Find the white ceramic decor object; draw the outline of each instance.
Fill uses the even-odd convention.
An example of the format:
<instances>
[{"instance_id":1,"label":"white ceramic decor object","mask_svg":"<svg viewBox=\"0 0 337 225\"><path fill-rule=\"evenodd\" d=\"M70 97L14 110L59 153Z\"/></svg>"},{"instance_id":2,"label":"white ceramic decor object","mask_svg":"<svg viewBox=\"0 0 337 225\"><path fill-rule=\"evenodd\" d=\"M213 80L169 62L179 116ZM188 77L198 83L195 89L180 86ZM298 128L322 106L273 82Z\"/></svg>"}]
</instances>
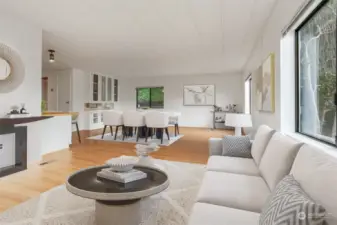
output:
<instances>
[{"instance_id":1,"label":"white ceramic decor object","mask_svg":"<svg viewBox=\"0 0 337 225\"><path fill-rule=\"evenodd\" d=\"M4 59L0 57L0 80L4 80L7 79L11 72L11 68L8 62Z\"/></svg>"},{"instance_id":2,"label":"white ceramic decor object","mask_svg":"<svg viewBox=\"0 0 337 225\"><path fill-rule=\"evenodd\" d=\"M159 150L160 146L155 143L151 143L147 145L138 144L135 146L137 155L139 158L137 165L152 167L156 167L162 170L164 169L154 163L153 159L148 155L151 153Z\"/></svg>"},{"instance_id":3,"label":"white ceramic decor object","mask_svg":"<svg viewBox=\"0 0 337 225\"><path fill-rule=\"evenodd\" d=\"M132 170L134 166L137 162L137 159L136 159L132 157L124 156L120 156L122 157L115 158L109 159L111 160L106 161L106 164L110 166L113 171L122 172L124 172Z\"/></svg>"}]
</instances>

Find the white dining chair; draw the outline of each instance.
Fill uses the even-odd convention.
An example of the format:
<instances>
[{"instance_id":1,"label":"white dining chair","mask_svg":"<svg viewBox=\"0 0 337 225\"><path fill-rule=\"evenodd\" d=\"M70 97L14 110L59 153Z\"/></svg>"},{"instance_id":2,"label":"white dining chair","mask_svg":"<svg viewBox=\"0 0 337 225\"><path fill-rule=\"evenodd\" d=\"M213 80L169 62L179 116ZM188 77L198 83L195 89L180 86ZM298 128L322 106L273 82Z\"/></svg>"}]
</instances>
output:
<instances>
[{"instance_id":1,"label":"white dining chair","mask_svg":"<svg viewBox=\"0 0 337 225\"><path fill-rule=\"evenodd\" d=\"M179 122L181 115L181 113L179 112L170 112L169 121L169 125L174 126L175 135L176 137L178 133L178 135L180 134L179 129Z\"/></svg>"},{"instance_id":2,"label":"white dining chair","mask_svg":"<svg viewBox=\"0 0 337 225\"><path fill-rule=\"evenodd\" d=\"M150 132L153 128L157 130L160 129L161 131L161 144L163 143L164 129L165 131L169 141L170 139L170 137L168 129L169 123L169 118L170 114L166 112L152 111L145 114L146 130L146 137L145 141L147 142L148 137Z\"/></svg>"},{"instance_id":3,"label":"white dining chair","mask_svg":"<svg viewBox=\"0 0 337 225\"><path fill-rule=\"evenodd\" d=\"M135 128L137 137L137 139L136 141L138 142L141 130L141 128L145 127L145 121L144 112L134 111L127 111L123 113L124 128L123 135L123 140L124 140L126 135L129 134L133 135L133 131L132 133L133 128ZM131 128L131 132L130 130Z\"/></svg>"},{"instance_id":4,"label":"white dining chair","mask_svg":"<svg viewBox=\"0 0 337 225\"><path fill-rule=\"evenodd\" d=\"M121 126L123 131L123 112L121 111L114 110L110 110L108 111L104 111L103 114L103 121L104 127L102 137L103 140L106 129L107 126L110 126L111 135L113 136L113 131L112 126L115 126L116 128L115 133L114 140L116 140L119 126L120 128Z\"/></svg>"}]
</instances>

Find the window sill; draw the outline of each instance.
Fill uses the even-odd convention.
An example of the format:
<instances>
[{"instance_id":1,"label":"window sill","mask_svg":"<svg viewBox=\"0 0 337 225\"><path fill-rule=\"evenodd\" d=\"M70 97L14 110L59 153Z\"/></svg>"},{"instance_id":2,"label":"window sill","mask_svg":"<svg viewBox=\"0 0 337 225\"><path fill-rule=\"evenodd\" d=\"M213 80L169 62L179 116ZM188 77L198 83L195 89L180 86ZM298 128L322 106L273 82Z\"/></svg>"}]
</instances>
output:
<instances>
[{"instance_id":1,"label":"window sill","mask_svg":"<svg viewBox=\"0 0 337 225\"><path fill-rule=\"evenodd\" d=\"M333 146L319 141L309 137L301 134L299 133L285 133L289 136L299 141L316 147L319 148L326 150L332 150L336 155L337 151L337 148Z\"/></svg>"}]
</instances>

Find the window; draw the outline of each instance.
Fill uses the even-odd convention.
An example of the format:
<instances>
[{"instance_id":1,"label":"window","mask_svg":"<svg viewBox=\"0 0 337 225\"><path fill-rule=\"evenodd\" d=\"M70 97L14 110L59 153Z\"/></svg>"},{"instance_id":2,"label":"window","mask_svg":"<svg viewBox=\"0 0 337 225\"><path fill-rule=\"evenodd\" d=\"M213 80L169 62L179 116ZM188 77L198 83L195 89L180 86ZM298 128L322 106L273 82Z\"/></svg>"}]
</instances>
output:
<instances>
[{"instance_id":1,"label":"window","mask_svg":"<svg viewBox=\"0 0 337 225\"><path fill-rule=\"evenodd\" d=\"M147 87L143 88L137 88L136 90L137 94L136 99L137 97L137 108L164 108L164 88L162 87Z\"/></svg>"},{"instance_id":2,"label":"window","mask_svg":"<svg viewBox=\"0 0 337 225\"><path fill-rule=\"evenodd\" d=\"M251 110L252 94L252 79L251 75L249 75L246 80L245 83L245 113L247 114L251 114Z\"/></svg>"},{"instance_id":3,"label":"window","mask_svg":"<svg viewBox=\"0 0 337 225\"><path fill-rule=\"evenodd\" d=\"M336 91L336 16L337 0L327 0L322 3L296 30L296 119L296 128L297 132L301 133L328 143L335 143L336 129L336 108L334 98Z\"/></svg>"}]
</instances>

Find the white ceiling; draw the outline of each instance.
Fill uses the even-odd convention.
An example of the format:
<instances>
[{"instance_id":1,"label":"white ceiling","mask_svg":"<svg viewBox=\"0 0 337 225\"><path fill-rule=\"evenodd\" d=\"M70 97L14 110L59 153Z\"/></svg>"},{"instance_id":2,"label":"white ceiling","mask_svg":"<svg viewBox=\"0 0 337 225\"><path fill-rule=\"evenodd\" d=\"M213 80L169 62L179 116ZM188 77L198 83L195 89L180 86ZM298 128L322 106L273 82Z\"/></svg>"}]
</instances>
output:
<instances>
[{"instance_id":1,"label":"white ceiling","mask_svg":"<svg viewBox=\"0 0 337 225\"><path fill-rule=\"evenodd\" d=\"M44 29L44 65L51 68L75 67L120 76L144 76L182 74L197 74L241 71L259 35L277 0L11 0L9 1L0 1L0 8L13 13L33 22ZM50 66L47 59L49 48L55 49L57 64Z\"/></svg>"}]
</instances>

